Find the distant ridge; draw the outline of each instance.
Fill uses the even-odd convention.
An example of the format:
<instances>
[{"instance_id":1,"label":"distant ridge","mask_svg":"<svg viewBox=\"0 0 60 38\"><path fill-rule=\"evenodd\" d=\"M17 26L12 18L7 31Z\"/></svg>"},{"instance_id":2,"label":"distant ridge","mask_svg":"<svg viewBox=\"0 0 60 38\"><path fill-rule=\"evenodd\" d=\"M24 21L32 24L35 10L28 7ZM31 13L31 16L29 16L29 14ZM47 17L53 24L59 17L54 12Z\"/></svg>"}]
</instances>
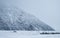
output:
<instances>
[{"instance_id":1,"label":"distant ridge","mask_svg":"<svg viewBox=\"0 0 60 38\"><path fill-rule=\"evenodd\" d=\"M0 30L20 30L25 31L23 30L28 31L54 31L54 29L49 26L38 19L34 16L23 11L15 7L1 7L0 10Z\"/></svg>"}]
</instances>

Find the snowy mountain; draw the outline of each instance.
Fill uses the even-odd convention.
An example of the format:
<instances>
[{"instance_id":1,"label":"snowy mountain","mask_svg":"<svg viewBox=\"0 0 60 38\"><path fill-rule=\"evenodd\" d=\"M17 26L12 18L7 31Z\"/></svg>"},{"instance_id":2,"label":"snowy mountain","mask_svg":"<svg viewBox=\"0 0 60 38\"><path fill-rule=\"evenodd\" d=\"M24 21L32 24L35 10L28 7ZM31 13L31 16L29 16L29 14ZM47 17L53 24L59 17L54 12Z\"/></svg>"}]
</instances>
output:
<instances>
[{"instance_id":1,"label":"snowy mountain","mask_svg":"<svg viewBox=\"0 0 60 38\"><path fill-rule=\"evenodd\" d=\"M23 30L28 31L54 31L54 29L49 26L38 19L34 16L23 11L22 10L15 7L0 7L0 30L21 30L25 31Z\"/></svg>"}]
</instances>

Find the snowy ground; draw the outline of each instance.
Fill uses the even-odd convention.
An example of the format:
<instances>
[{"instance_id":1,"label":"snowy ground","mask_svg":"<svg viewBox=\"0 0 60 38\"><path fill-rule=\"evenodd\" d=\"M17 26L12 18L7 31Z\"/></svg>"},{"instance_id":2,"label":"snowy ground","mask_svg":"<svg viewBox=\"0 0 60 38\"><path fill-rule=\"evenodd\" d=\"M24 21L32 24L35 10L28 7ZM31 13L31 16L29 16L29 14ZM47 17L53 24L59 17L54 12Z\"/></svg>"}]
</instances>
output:
<instances>
[{"instance_id":1,"label":"snowy ground","mask_svg":"<svg viewBox=\"0 0 60 38\"><path fill-rule=\"evenodd\" d=\"M60 38L60 35L56 34L52 35L53 34L45 35L41 35L40 32L36 31L19 31L15 32L11 31L0 31L0 38Z\"/></svg>"}]
</instances>

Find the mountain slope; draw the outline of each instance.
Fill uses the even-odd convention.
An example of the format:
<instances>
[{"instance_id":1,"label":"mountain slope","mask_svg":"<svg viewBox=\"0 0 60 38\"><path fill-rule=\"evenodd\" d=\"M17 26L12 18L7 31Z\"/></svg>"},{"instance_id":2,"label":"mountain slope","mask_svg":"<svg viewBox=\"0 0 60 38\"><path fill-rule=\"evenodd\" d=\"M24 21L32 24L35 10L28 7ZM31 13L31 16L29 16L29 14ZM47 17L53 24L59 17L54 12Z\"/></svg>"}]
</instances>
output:
<instances>
[{"instance_id":1,"label":"mountain slope","mask_svg":"<svg viewBox=\"0 0 60 38\"><path fill-rule=\"evenodd\" d=\"M55 30L46 24L42 22L34 16L30 14L26 13L19 9L15 7L1 7L0 10L0 30L20 30L33 31L53 31Z\"/></svg>"}]
</instances>

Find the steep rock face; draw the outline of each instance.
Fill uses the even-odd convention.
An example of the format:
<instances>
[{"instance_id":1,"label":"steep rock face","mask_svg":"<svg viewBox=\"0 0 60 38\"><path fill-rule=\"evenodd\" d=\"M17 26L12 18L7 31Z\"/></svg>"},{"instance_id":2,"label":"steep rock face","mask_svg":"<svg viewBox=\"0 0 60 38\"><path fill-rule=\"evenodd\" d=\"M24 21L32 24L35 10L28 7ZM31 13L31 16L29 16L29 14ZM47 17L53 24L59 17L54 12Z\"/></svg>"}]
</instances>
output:
<instances>
[{"instance_id":1,"label":"steep rock face","mask_svg":"<svg viewBox=\"0 0 60 38\"><path fill-rule=\"evenodd\" d=\"M34 16L30 14L26 13L19 9L15 7L1 7L0 10L0 30L20 30L33 31L54 31L54 29L53 29L49 26L46 24L42 22Z\"/></svg>"}]
</instances>

